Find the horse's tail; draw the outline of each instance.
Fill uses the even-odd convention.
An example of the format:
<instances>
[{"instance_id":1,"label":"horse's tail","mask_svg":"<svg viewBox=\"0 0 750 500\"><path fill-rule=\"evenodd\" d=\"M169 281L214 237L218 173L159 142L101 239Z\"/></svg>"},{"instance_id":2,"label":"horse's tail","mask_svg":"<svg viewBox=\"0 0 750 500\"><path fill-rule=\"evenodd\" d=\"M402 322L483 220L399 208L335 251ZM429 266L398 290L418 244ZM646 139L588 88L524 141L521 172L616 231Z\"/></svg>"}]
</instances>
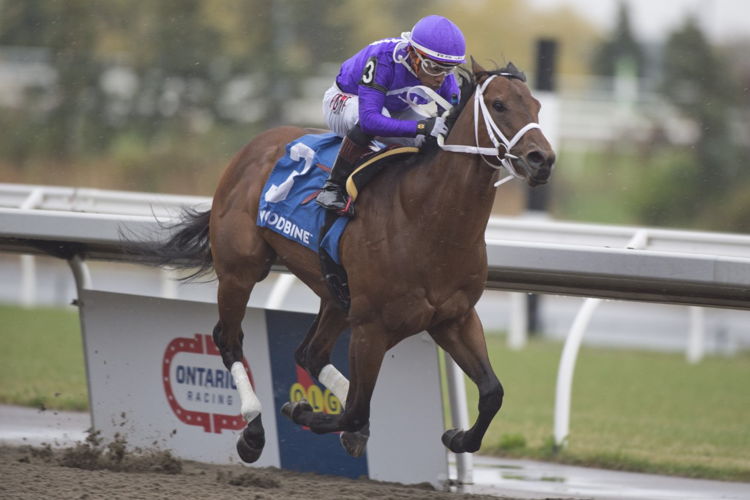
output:
<instances>
[{"instance_id":1,"label":"horse's tail","mask_svg":"<svg viewBox=\"0 0 750 500\"><path fill-rule=\"evenodd\" d=\"M131 260L141 263L162 267L169 267L182 270L191 270L190 274L178 278L182 281L191 281L209 274L213 272L213 259L210 246L209 231L210 210L203 211L187 208L182 211L179 222L168 224L160 223L161 229L171 232L167 239L146 239L140 238L136 240L130 235L126 235L121 232L121 238L126 245L126 250Z\"/></svg>"}]
</instances>

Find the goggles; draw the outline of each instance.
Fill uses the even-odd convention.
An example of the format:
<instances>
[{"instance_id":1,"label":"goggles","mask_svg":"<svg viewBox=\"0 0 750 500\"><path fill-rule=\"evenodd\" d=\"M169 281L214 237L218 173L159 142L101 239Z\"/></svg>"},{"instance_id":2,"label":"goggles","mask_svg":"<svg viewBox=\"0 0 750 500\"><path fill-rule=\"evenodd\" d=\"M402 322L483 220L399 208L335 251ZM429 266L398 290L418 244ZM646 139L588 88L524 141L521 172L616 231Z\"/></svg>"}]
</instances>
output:
<instances>
[{"instance_id":1,"label":"goggles","mask_svg":"<svg viewBox=\"0 0 750 500\"><path fill-rule=\"evenodd\" d=\"M428 58L418 50L414 48L414 51L423 71L431 76L445 76L456 68L459 64L446 64L438 62Z\"/></svg>"}]
</instances>

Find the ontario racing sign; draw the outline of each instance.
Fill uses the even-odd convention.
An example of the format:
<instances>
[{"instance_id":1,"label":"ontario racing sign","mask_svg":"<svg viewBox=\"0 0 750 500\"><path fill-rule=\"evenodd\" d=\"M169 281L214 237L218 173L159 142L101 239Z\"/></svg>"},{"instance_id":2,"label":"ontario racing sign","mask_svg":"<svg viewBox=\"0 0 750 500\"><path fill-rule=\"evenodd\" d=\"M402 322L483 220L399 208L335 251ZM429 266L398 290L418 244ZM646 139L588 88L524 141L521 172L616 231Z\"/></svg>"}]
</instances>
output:
<instances>
[{"instance_id":1,"label":"ontario racing sign","mask_svg":"<svg viewBox=\"0 0 750 500\"><path fill-rule=\"evenodd\" d=\"M108 441L118 435L125 436L130 447L169 449L176 457L212 463L239 464L236 448L237 438L246 425L240 414L240 399L230 372L226 370L210 333L216 321L216 304L96 290L83 290L79 296L93 427ZM294 353L313 323L314 315L306 313L248 308L242 322L244 367L261 403L266 445L258 461L252 466L270 467L408 483L428 481L439 488L447 476L447 458L440 437L444 429L438 365L434 344L427 334L407 339L388 352L383 362L371 406L370 439L363 457L349 457L341 446L337 432L320 436L280 415L282 404L304 398L318 411L332 415L343 413L343 405L328 389L295 363ZM329 361L345 376L349 375L347 354L350 335L346 332L335 345Z\"/></svg>"},{"instance_id":2,"label":"ontario racing sign","mask_svg":"<svg viewBox=\"0 0 750 500\"><path fill-rule=\"evenodd\" d=\"M166 397L170 407L179 420L188 425L200 426L206 432L220 433L224 430L236 431L243 428L245 424L240 414L240 404L231 373L225 369L218 351L210 335L197 333L192 337L178 337L169 342L164 352L162 368L162 380ZM242 359L252 385L253 379L246 360Z\"/></svg>"}]
</instances>

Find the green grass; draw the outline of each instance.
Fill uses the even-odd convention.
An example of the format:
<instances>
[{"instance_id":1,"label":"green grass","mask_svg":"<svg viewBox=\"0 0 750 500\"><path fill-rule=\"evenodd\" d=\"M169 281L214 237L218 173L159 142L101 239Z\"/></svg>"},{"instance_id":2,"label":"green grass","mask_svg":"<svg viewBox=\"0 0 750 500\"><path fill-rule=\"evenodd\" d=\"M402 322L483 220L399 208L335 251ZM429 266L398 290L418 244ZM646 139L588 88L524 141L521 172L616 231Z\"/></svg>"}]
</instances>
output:
<instances>
[{"instance_id":1,"label":"green grass","mask_svg":"<svg viewBox=\"0 0 750 500\"><path fill-rule=\"evenodd\" d=\"M562 345L556 342L533 340L523 351L508 351L502 335L487 335L493 366L504 386L506 394L502 410L490 426L480 453L533 458L606 468L671 474L695 477L750 481L750 356L744 355L729 358L709 357L697 365L688 365L682 355L611 349L583 348L579 354L574 381L569 446L560 452L552 445L554 388ZM44 309L27 310L0 305L0 402L54 409L85 410L88 405L80 327L76 310ZM475 386L469 382L467 388L471 419L476 417L477 395Z\"/></svg>"},{"instance_id":2,"label":"green grass","mask_svg":"<svg viewBox=\"0 0 750 500\"><path fill-rule=\"evenodd\" d=\"M710 357L695 365L686 364L683 355L609 349L583 348L579 354L574 380L570 431L568 447L557 451L552 442L555 381L562 345L546 341L532 341L526 349L516 352L506 349L504 336L492 335L487 338L493 365L506 390L503 408L490 427L480 453L535 458L616 469L651 472L697 477L750 481L750 358L746 355L729 358ZM474 384L470 382L466 385L471 419L476 416L477 394Z\"/></svg>"},{"instance_id":3,"label":"green grass","mask_svg":"<svg viewBox=\"0 0 750 500\"><path fill-rule=\"evenodd\" d=\"M65 309L26 309L0 305L0 340L2 347L0 351L0 403L68 410L86 410L88 405L82 342L77 311Z\"/></svg>"}]
</instances>

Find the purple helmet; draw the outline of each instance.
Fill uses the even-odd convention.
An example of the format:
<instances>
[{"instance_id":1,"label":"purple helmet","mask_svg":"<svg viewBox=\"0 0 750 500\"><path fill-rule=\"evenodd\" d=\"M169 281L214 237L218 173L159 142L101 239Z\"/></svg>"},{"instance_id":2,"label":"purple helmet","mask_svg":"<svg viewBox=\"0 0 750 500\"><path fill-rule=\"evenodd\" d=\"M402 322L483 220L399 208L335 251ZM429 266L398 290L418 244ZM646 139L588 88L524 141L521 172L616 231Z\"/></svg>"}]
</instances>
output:
<instances>
[{"instance_id":1,"label":"purple helmet","mask_svg":"<svg viewBox=\"0 0 750 500\"><path fill-rule=\"evenodd\" d=\"M465 63L465 39L460 29L452 22L443 16L431 15L420 19L414 26L410 34L409 43L414 47L432 59L443 63L456 64Z\"/></svg>"}]
</instances>

